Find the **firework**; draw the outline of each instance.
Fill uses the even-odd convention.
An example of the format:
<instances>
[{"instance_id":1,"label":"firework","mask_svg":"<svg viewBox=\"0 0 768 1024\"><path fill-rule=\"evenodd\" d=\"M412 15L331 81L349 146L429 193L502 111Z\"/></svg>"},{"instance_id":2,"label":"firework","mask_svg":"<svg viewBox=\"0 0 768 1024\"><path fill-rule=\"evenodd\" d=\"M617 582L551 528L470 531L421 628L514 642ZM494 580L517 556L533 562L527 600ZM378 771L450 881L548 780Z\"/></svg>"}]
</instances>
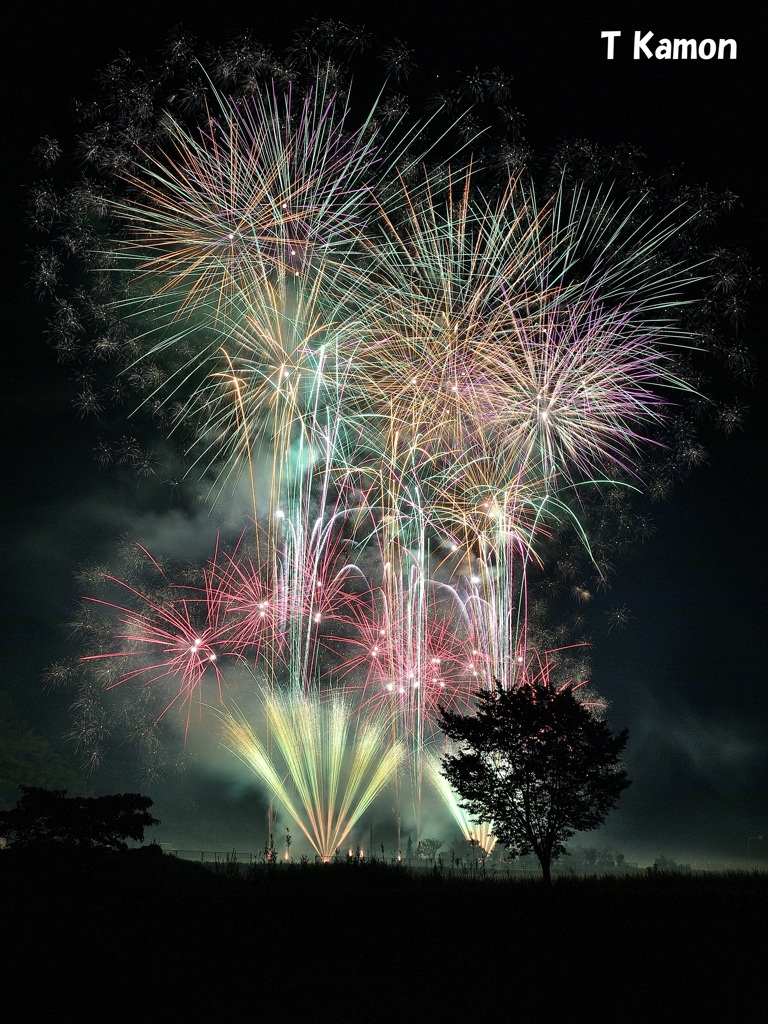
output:
<instances>
[{"instance_id":1,"label":"firework","mask_svg":"<svg viewBox=\"0 0 768 1024\"><path fill-rule=\"evenodd\" d=\"M387 742L388 723L386 719L357 720L346 701L338 693L327 696L272 693L262 697L264 731L261 738L248 720L234 711L223 715L223 741L272 793L296 822L321 860L326 862L331 859L379 792L394 779L402 754L402 747Z\"/></svg>"},{"instance_id":2,"label":"firework","mask_svg":"<svg viewBox=\"0 0 768 1024\"><path fill-rule=\"evenodd\" d=\"M271 88L235 102L214 93L201 124L192 132L171 115L163 123L166 141L158 155L138 154L138 169L124 176L129 199L114 204L112 212L124 226L128 236L119 251L133 277L146 280L169 321L186 320L202 307L206 317L216 317L252 277L271 279L302 274L334 254L340 261L351 247L360 224L376 150L374 139L361 125L355 133L344 127L348 112L343 98L327 87L316 88L303 97Z\"/></svg>"},{"instance_id":3,"label":"firework","mask_svg":"<svg viewBox=\"0 0 768 1024\"><path fill-rule=\"evenodd\" d=\"M223 655L232 655L236 652L229 641L230 627L224 620L219 603L210 587L196 588L172 585L158 562L142 546L138 545L165 585L159 593L139 590L127 582L108 575L104 579L130 594L135 606L123 605L102 599L90 599L102 608L117 612L118 623L114 631L114 640L124 645L119 650L85 655L83 662L100 662L116 660L119 666L117 680L109 683L108 688L137 681L143 686L170 683L168 699L161 715L178 701L184 704L201 695L203 683L212 679L220 698L222 679L220 660Z\"/></svg>"},{"instance_id":4,"label":"firework","mask_svg":"<svg viewBox=\"0 0 768 1024\"><path fill-rule=\"evenodd\" d=\"M636 334L629 314L589 304L582 307L567 306L538 319L518 322L501 370L514 382L515 399L500 410L497 422L497 448L502 464L508 460L522 473L555 484L558 475L587 481L607 472L612 464L623 474L634 474L639 453L650 444L648 435L663 417L665 408L664 390L686 387L672 369L670 355L653 335Z\"/></svg>"},{"instance_id":5,"label":"firework","mask_svg":"<svg viewBox=\"0 0 768 1024\"><path fill-rule=\"evenodd\" d=\"M369 601L360 606L356 626L345 639L344 651L335 673L358 698L361 714L386 718L390 724L390 735L403 745L408 755L407 764L416 807L420 802L422 748L434 729L434 718L440 706L469 707L481 676L480 666L470 653L467 631L468 621L459 594L450 585L424 577L425 558L420 561L416 554L391 546L392 561L385 563L380 584L372 589Z\"/></svg>"},{"instance_id":6,"label":"firework","mask_svg":"<svg viewBox=\"0 0 768 1024\"><path fill-rule=\"evenodd\" d=\"M179 449L186 471L204 480L211 503L230 503L245 481L252 524L232 546L221 543L192 583L174 584L156 559L140 549L156 580L146 587L103 574L118 596L90 602L104 612L103 623L83 622L96 647L83 658L89 673L76 702L82 747L95 750L111 730L102 706L104 690L131 694L144 710L217 703L224 741L288 810L323 860L333 855L373 799L405 763L416 807L424 768L458 820L461 815L429 749L437 707L470 708L479 689L550 678L553 656L538 656L528 603L531 576L548 574L550 553L565 534L593 560L584 495L628 481L642 489L642 460L658 445L675 402L697 391L677 355L695 341L681 317L687 288L702 272L677 242L688 213L650 217L645 194L624 201L608 186L572 185L566 172L539 194L527 172L495 183L465 145L444 160L429 150L425 124L406 130L397 98L383 99L354 122L349 93L330 59L309 72L309 82L290 82L320 43L314 29L297 42L289 65L272 64L266 83L253 70L267 59L241 54L219 81L248 83L226 96L201 64L160 115L135 109L133 122L83 136L80 153L99 171L60 203L46 184L33 193L36 221L68 224L59 248L40 251L35 278L40 290L55 290L68 252L85 259L94 286L57 301L54 319L61 359L87 359L77 412L94 413L131 391ZM133 436L101 448L101 459L152 474L156 461ZM464 85L474 97L507 89L499 69L489 78L472 75ZM401 45L385 53L391 73L407 75L411 52ZM147 751L158 744L150 714L142 714L140 742ZM463 820L463 833L489 853L492 839ZM48 139L40 154L50 162L56 149ZM234 706L235 697L255 713L248 719ZM116 361L117 379L103 380Z\"/></svg>"},{"instance_id":7,"label":"firework","mask_svg":"<svg viewBox=\"0 0 768 1024\"><path fill-rule=\"evenodd\" d=\"M471 820L460 804L460 799L442 774L440 758L433 751L429 751L424 757L425 772L435 790L440 796L461 830L463 837L469 842L477 846L484 856L490 856L494 849L497 841L490 824Z\"/></svg>"}]
</instances>

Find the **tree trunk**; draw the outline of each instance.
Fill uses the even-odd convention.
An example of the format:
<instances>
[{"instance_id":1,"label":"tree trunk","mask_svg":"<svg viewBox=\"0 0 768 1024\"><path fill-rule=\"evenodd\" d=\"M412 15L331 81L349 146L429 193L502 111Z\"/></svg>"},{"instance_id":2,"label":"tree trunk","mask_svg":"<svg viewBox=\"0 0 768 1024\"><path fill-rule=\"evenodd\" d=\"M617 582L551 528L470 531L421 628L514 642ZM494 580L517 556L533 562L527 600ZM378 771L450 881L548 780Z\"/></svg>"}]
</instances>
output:
<instances>
[{"instance_id":1,"label":"tree trunk","mask_svg":"<svg viewBox=\"0 0 768 1024\"><path fill-rule=\"evenodd\" d=\"M551 857L544 854L539 855L540 866L542 871L542 880L546 888L551 888L552 884L551 869Z\"/></svg>"}]
</instances>

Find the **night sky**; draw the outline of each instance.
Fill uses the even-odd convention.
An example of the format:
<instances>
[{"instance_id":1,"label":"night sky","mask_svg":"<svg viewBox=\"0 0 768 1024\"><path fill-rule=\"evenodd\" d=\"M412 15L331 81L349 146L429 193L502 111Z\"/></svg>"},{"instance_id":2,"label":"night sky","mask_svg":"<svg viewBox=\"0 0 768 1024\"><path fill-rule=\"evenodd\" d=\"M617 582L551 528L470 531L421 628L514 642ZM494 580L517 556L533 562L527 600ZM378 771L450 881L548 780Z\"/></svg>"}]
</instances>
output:
<instances>
[{"instance_id":1,"label":"night sky","mask_svg":"<svg viewBox=\"0 0 768 1024\"><path fill-rule=\"evenodd\" d=\"M741 203L714 228L712 243L747 248L755 265L765 268L766 189L765 184L765 14L746 16L730 5L642 3L576 5L546 0L539 4L442 2L369 4L208 5L203 13L191 14L187 4L139 0L117 9L89 0L73 5L28 1L5 13L3 199L3 526L4 554L2 691L10 695L18 713L35 732L63 748L68 722L66 695L45 693L40 680L47 664L69 652L65 626L80 593L72 575L80 563L106 559L119 536L131 531L159 543L174 527L155 503L98 469L93 457L96 425L75 415L69 370L59 365L45 339L45 311L30 288L26 250L34 243L24 219L25 190L41 174L29 155L41 135L66 137L73 130L71 100L88 94L99 70L122 50L152 60L175 25L213 43L248 29L258 39L284 45L310 12L365 24L382 46L396 36L412 45L422 66L438 73L500 66L514 75L512 103L527 116L526 138L540 154L563 139L587 138L604 145L635 144L646 154L649 172L660 173L672 165L693 182L737 193ZM708 436L708 459L654 513L656 533L623 556L606 602L629 608L632 617L623 630L602 630L593 652L595 687L609 700L609 722L631 733L626 759L633 785L599 834L585 837L584 844L611 847L644 864L661 855L704 866L745 863L748 852L765 859L768 822L766 779L768 740L766 593L768 501L766 491L768 387L763 335L768 305L765 290L753 294L742 333L756 360L756 383L740 393L750 410L745 429L731 437ZM205 758L183 781L151 790L163 825L156 838L194 849L257 849L263 842L262 805L242 774L224 766L222 756L207 768ZM635 30L666 36L737 39L737 61L633 61L630 42ZM109 767L89 783L97 790L137 789L137 779ZM622 30L614 61L607 61L602 30ZM198 537L215 527L197 524Z\"/></svg>"}]
</instances>

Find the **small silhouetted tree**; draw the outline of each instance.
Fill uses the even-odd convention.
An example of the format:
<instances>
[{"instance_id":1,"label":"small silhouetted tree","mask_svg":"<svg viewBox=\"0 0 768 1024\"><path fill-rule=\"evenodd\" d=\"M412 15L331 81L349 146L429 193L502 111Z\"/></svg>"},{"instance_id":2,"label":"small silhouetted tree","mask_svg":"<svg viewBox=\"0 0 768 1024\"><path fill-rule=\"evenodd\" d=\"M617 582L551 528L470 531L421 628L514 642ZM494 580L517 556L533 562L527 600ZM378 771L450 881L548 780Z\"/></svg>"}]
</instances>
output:
<instances>
[{"instance_id":1,"label":"small silhouetted tree","mask_svg":"<svg viewBox=\"0 0 768 1024\"><path fill-rule=\"evenodd\" d=\"M417 848L417 855L421 858L431 861L434 859L438 851L443 845L443 840L436 838L426 838L419 841Z\"/></svg>"},{"instance_id":2,"label":"small silhouetted tree","mask_svg":"<svg viewBox=\"0 0 768 1024\"><path fill-rule=\"evenodd\" d=\"M35 787L21 786L22 795L12 810L0 812L0 834L8 839L16 846L62 845L119 850L127 849L127 839L144 842L144 829L160 822L148 812L153 803L151 798L134 793L101 796L93 798L67 797L66 790L51 790Z\"/></svg>"},{"instance_id":3,"label":"small silhouetted tree","mask_svg":"<svg viewBox=\"0 0 768 1024\"><path fill-rule=\"evenodd\" d=\"M476 716L440 709L440 725L449 738L459 743L459 753L443 757L443 773L462 799L462 805L474 818L493 822L493 833L516 857L532 853L538 858L545 883L551 885L551 863L566 851L564 843L576 833L598 828L630 782L619 760L629 738L627 729L613 736L608 725L580 702L570 686L555 690L545 683L533 683L507 690L484 691L478 696Z\"/></svg>"}]
</instances>

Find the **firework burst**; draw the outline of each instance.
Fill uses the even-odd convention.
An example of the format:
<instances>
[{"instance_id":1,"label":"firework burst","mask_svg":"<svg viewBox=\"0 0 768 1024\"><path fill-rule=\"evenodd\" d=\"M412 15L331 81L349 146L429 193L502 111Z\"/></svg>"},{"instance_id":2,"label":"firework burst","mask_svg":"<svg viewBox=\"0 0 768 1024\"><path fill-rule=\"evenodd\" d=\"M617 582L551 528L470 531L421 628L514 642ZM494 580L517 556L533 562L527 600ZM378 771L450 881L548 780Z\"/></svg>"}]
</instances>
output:
<instances>
[{"instance_id":1,"label":"firework burst","mask_svg":"<svg viewBox=\"0 0 768 1024\"><path fill-rule=\"evenodd\" d=\"M198 308L205 308L205 317L217 316L251 278L268 279L299 275L332 257L342 260L358 232L368 198L367 184L376 158L374 139L361 127L355 133L344 127L348 112L344 100L330 88L311 89L304 98L272 87L241 100L229 100L213 92L214 107L207 106L202 123L191 131L170 114L162 123L167 141L157 155L137 154L137 168L123 177L130 198L114 204L112 212L124 226L128 237L119 250L133 278L145 279L169 322L190 317Z\"/></svg>"},{"instance_id":2,"label":"firework burst","mask_svg":"<svg viewBox=\"0 0 768 1024\"><path fill-rule=\"evenodd\" d=\"M220 699L222 695L222 675L220 664L221 656L236 654L229 639L232 628L224 620L220 603L208 582L202 589L171 585L160 565L142 546L138 545L160 577L164 587L160 593L139 590L128 583L107 575L106 580L130 594L135 607L115 603L102 599L90 599L103 608L117 611L118 623L114 631L114 640L124 645L120 650L86 655L82 660L87 663L116 659L119 666L137 663L136 667L118 668L119 676L108 688L138 681L144 686L169 685L170 694L162 714L177 702L188 704L195 698L200 699L204 682L213 680Z\"/></svg>"}]
</instances>

